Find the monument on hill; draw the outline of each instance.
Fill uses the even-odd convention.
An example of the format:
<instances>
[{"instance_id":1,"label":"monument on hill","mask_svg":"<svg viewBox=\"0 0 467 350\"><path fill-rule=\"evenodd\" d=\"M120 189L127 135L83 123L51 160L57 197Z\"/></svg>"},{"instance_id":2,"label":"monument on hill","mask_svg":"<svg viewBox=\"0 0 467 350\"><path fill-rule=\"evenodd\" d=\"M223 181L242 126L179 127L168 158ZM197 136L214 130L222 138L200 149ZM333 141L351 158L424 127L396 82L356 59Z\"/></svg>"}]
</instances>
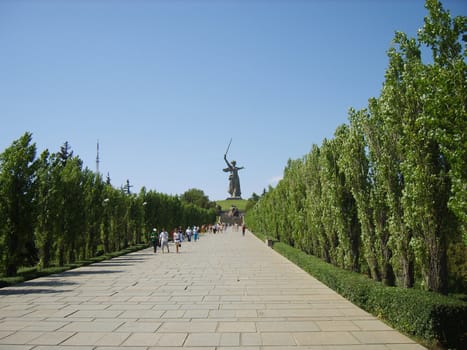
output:
<instances>
[{"instance_id":1,"label":"monument on hill","mask_svg":"<svg viewBox=\"0 0 467 350\"><path fill-rule=\"evenodd\" d=\"M238 174L238 170L245 168L236 166L236 160L232 160L230 163L227 159L227 154L231 144L232 140L231 139L224 155L224 159L228 167L223 169L224 172L230 172L229 179L229 187L228 192L231 197L226 199L241 199L241 195L240 182Z\"/></svg>"}]
</instances>

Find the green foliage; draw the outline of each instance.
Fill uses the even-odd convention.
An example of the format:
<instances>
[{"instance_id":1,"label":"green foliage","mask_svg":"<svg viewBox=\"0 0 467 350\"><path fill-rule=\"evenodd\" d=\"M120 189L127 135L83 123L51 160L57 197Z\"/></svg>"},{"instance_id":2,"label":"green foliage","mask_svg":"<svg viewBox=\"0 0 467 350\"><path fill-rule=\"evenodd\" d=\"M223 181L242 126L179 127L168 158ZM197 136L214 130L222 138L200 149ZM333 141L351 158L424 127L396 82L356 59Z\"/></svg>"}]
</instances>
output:
<instances>
[{"instance_id":1,"label":"green foliage","mask_svg":"<svg viewBox=\"0 0 467 350\"><path fill-rule=\"evenodd\" d=\"M57 153L50 154L46 149L37 160L31 133L26 133L0 155L0 274L4 273L8 277L16 275L18 269L25 266L35 268L31 275L38 276L52 266L68 268L77 266L98 256L97 260L112 257L123 249L143 243L147 243L147 234L154 227L172 229L179 226L198 225L215 222L216 211L211 204L209 208L199 207L197 202L182 201L176 196L171 196L143 189L138 196L113 187L109 181L104 182L100 175L83 168L81 159L74 155L67 141ZM22 273L22 279L30 279L28 274Z\"/></svg>"},{"instance_id":2,"label":"green foliage","mask_svg":"<svg viewBox=\"0 0 467 350\"><path fill-rule=\"evenodd\" d=\"M36 151L35 144L31 144L32 138L31 133L26 133L16 141L0 155L0 270L5 272L7 276L15 276L18 268L24 264L35 262L33 240L33 228L35 223L34 210L34 201L35 185L34 178L37 165L35 161Z\"/></svg>"},{"instance_id":3,"label":"green foliage","mask_svg":"<svg viewBox=\"0 0 467 350\"><path fill-rule=\"evenodd\" d=\"M180 196L181 201L184 202L193 204L198 207L202 208L207 209L215 208L216 204L215 203L210 201L208 196L206 196L202 190L198 189L189 189Z\"/></svg>"},{"instance_id":4,"label":"green foliage","mask_svg":"<svg viewBox=\"0 0 467 350\"><path fill-rule=\"evenodd\" d=\"M416 39L398 31L395 35L393 45L388 51L389 63L380 97L369 99L368 108L360 111L349 110L349 124L338 127L332 139L324 139L321 146L313 145L309 154L301 159L288 161L283 178L275 188L270 188L247 213L245 220L251 230L301 249L337 266L364 274L387 285L409 288L414 286L444 294L465 289L467 233L467 179L465 131L467 127L465 78L467 70L465 48L458 42L467 32L467 17L452 18L437 0L427 0L428 15ZM422 46L430 47L433 57L429 64L423 63Z\"/></svg>"},{"instance_id":5,"label":"green foliage","mask_svg":"<svg viewBox=\"0 0 467 350\"><path fill-rule=\"evenodd\" d=\"M249 198L247 203L245 207L245 212L253 208L259 200L260 198L260 196L255 193L254 192L250 198Z\"/></svg>"}]
</instances>

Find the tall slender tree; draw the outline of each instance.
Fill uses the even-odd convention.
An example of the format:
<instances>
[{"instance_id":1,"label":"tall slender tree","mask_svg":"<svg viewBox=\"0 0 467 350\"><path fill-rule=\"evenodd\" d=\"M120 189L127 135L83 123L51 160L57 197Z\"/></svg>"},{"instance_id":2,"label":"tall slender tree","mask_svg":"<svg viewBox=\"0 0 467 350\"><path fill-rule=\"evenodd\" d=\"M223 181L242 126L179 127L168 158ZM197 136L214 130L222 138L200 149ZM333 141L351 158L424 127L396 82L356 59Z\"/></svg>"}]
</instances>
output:
<instances>
[{"instance_id":1,"label":"tall slender tree","mask_svg":"<svg viewBox=\"0 0 467 350\"><path fill-rule=\"evenodd\" d=\"M382 263L379 257L381 256L379 247L388 242L380 242L377 238L374 221L373 210L370 199L371 197L372 185L369 170L369 161L365 150L366 146L362 129L360 124L360 120L366 111L360 111L350 110L349 114L350 124L350 128L341 130L343 139L339 164L342 170L346 175L347 183L351 191L356 204L358 218L361 228L360 236L363 250L362 255L365 259L372 278L376 280L383 279L381 269ZM355 245L360 241L355 239ZM356 250L359 246L352 248Z\"/></svg>"},{"instance_id":2,"label":"tall slender tree","mask_svg":"<svg viewBox=\"0 0 467 350\"><path fill-rule=\"evenodd\" d=\"M15 276L18 268L27 262L30 264L34 259L35 249L34 242L35 208L36 204L35 199L35 173L37 168L36 153L36 146L32 142L32 133L26 133L11 144L0 156L0 242L2 267L7 276Z\"/></svg>"},{"instance_id":3,"label":"tall slender tree","mask_svg":"<svg viewBox=\"0 0 467 350\"><path fill-rule=\"evenodd\" d=\"M46 149L41 155L38 162L37 177L37 184L36 201L37 205L36 212L35 238L36 246L39 251L39 267L44 268L49 267L54 257L54 216L59 210L56 206L56 188L53 179L53 175L49 152Z\"/></svg>"},{"instance_id":4,"label":"tall slender tree","mask_svg":"<svg viewBox=\"0 0 467 350\"><path fill-rule=\"evenodd\" d=\"M308 230L308 238L311 242L311 247L312 253L327 262L331 261L329 253L330 249L330 243L326 234L322 220L323 215L322 196L322 189L320 177L321 168L320 165L320 149L317 145L313 145L312 148L305 161L305 183L307 196L306 199L306 219Z\"/></svg>"}]
</instances>

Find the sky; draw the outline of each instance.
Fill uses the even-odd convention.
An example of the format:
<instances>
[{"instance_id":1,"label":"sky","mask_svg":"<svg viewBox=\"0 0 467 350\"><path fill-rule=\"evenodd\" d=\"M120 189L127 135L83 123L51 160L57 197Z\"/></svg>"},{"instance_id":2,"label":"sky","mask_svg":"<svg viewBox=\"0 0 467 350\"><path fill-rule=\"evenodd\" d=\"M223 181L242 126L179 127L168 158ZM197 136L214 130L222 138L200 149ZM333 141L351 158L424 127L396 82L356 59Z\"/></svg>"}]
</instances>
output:
<instances>
[{"instance_id":1,"label":"sky","mask_svg":"<svg viewBox=\"0 0 467 350\"><path fill-rule=\"evenodd\" d=\"M301 158L326 138L332 138L337 126L348 122L348 110L367 107L369 98L379 96L388 62L387 52L396 31L402 31L414 38L427 13L423 0L239 0L235 1L189 0L0 0L0 153L26 132L31 132L39 154L46 149L56 153L67 140L74 153L82 159L85 166L96 172L96 148L99 141L100 153L99 171L105 176L109 175L113 186L119 188L129 180L135 193L142 187L166 194L179 195L192 188L201 189L212 201L228 198L228 174L221 170L226 167L223 158L231 138L227 159L245 168L239 171L243 199L277 184L289 159ZM443 5L454 16L467 14L467 2L463 0L444 0Z\"/></svg>"}]
</instances>

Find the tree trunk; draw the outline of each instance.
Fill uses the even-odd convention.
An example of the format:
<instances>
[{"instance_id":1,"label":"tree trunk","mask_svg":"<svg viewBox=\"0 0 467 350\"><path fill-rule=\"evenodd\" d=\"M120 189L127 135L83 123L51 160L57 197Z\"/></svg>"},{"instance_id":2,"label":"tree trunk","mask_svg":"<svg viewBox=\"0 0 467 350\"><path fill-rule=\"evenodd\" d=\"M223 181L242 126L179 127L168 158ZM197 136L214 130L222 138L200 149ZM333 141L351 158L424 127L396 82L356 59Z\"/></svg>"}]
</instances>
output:
<instances>
[{"instance_id":1,"label":"tree trunk","mask_svg":"<svg viewBox=\"0 0 467 350\"><path fill-rule=\"evenodd\" d=\"M414 284L414 262L410 259L408 258L407 254L404 253L402 260L403 277L402 284L403 282L403 287L408 288L412 288Z\"/></svg>"},{"instance_id":2,"label":"tree trunk","mask_svg":"<svg viewBox=\"0 0 467 350\"><path fill-rule=\"evenodd\" d=\"M446 247L444 247L444 240L440 241L436 239L434 239L430 242L432 249L430 249L429 262L429 269L427 277L427 286L429 290L443 294L447 294L447 262Z\"/></svg>"}]
</instances>

